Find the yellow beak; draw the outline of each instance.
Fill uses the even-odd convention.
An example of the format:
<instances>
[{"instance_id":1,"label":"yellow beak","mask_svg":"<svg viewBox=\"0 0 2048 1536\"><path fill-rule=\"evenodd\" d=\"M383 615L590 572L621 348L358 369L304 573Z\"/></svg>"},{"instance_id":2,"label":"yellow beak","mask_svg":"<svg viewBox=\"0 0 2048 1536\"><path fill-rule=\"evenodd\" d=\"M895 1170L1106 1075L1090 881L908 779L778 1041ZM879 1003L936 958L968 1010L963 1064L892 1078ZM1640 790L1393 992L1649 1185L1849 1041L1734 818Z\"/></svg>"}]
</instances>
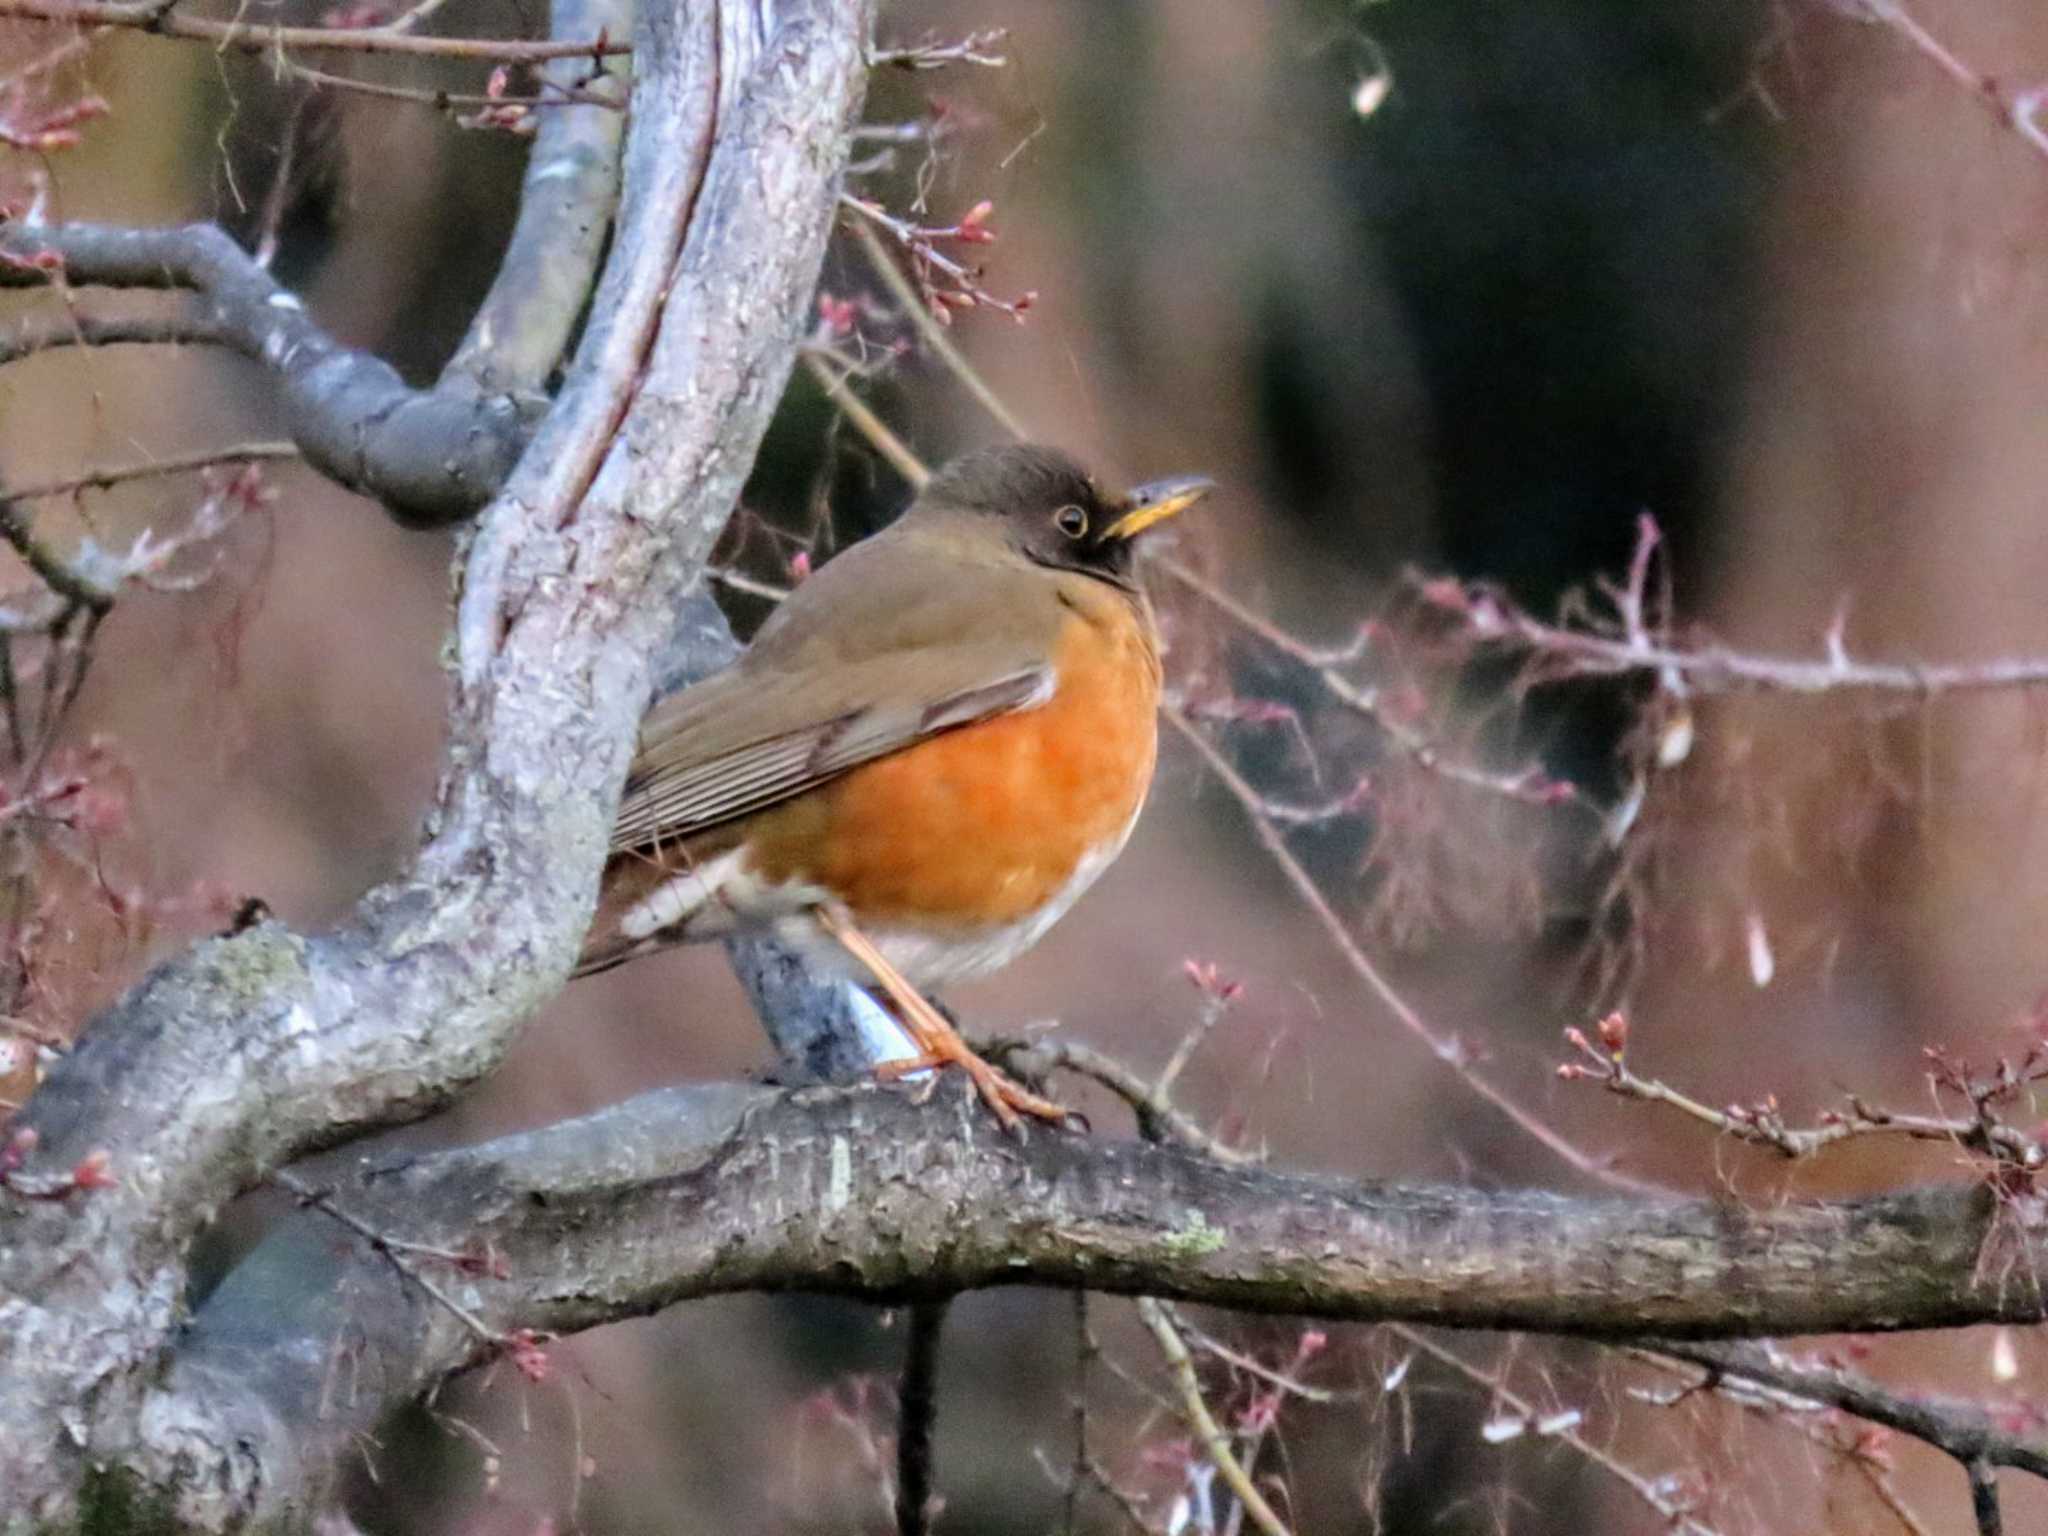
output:
<instances>
[{"instance_id":1,"label":"yellow beak","mask_svg":"<svg viewBox=\"0 0 2048 1536\"><path fill-rule=\"evenodd\" d=\"M1216 483L1202 476L1183 476L1151 482L1134 488L1124 500L1128 510L1105 530L1103 537L1107 539L1127 539L1181 512L1213 491Z\"/></svg>"}]
</instances>

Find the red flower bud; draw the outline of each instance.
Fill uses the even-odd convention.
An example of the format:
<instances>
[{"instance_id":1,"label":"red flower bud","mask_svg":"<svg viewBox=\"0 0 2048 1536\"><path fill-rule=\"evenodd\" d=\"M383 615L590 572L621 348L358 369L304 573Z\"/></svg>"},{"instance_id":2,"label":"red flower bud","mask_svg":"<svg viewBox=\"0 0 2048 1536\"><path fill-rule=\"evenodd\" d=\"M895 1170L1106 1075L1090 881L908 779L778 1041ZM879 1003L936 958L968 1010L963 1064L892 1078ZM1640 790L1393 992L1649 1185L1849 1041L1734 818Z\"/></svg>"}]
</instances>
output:
<instances>
[{"instance_id":1,"label":"red flower bud","mask_svg":"<svg viewBox=\"0 0 2048 1536\"><path fill-rule=\"evenodd\" d=\"M73 1187L83 1192L117 1187L118 1181L111 1171L111 1156L105 1148L91 1150L74 1165L70 1177Z\"/></svg>"}]
</instances>

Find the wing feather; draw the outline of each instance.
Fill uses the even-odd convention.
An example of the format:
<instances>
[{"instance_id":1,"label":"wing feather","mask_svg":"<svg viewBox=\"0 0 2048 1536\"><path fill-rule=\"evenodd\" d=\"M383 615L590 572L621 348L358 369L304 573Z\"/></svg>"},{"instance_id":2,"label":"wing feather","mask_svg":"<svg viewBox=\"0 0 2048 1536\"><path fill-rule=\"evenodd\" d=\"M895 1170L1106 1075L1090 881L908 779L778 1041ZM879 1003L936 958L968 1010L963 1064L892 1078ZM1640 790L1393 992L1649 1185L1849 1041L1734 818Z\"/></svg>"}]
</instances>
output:
<instances>
[{"instance_id":1,"label":"wing feather","mask_svg":"<svg viewBox=\"0 0 2048 1536\"><path fill-rule=\"evenodd\" d=\"M772 806L881 756L936 734L1050 700L1056 679L1052 660L1063 613L1054 582L1017 581L1036 570L961 549L940 524L911 517L828 562L783 603L734 667L658 702L648 717L611 841L615 854L681 838Z\"/></svg>"},{"instance_id":2,"label":"wing feather","mask_svg":"<svg viewBox=\"0 0 2048 1536\"><path fill-rule=\"evenodd\" d=\"M976 680L930 701L900 702L876 697L838 710L763 739L703 754L693 753L687 726L645 751L630 776L610 844L615 853L682 838L786 800L869 761L929 737L1002 714L1039 706L1051 697L1055 679L1051 662L1040 662ZM712 709L738 706L738 699L705 700Z\"/></svg>"}]
</instances>

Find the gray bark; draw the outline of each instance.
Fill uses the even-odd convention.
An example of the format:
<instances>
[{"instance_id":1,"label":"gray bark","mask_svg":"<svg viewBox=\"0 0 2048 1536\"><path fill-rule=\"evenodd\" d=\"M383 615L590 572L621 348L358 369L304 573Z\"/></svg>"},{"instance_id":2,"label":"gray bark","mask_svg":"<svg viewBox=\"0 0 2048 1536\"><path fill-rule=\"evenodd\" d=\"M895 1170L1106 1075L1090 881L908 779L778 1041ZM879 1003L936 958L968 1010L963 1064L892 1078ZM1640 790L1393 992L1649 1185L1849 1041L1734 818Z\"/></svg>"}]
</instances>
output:
<instances>
[{"instance_id":1,"label":"gray bark","mask_svg":"<svg viewBox=\"0 0 2048 1536\"><path fill-rule=\"evenodd\" d=\"M200 306L179 334L225 345L267 367L277 380L288 431L314 467L351 489L379 499L408 525L429 526L469 516L505 480L546 400L537 396L481 392L471 384L415 391L383 360L339 344L312 319L296 296L280 286L218 226L207 224L151 229L87 224L13 225L0 232L0 285L20 287L43 281L35 262L55 259L72 285L190 290Z\"/></svg>"},{"instance_id":2,"label":"gray bark","mask_svg":"<svg viewBox=\"0 0 2048 1536\"><path fill-rule=\"evenodd\" d=\"M216 225L147 229L93 223L15 224L0 229L0 286L30 287L61 277L69 286L189 291L194 300L187 312L164 317L72 317L0 344L0 362L54 345L197 342L228 347L264 367L277 380L287 430L312 466L339 483L377 500L408 527L436 526L467 519L504 485L549 401L542 392L587 298L616 198L622 111L578 108L544 112L527 163L519 221L496 278L458 350L435 387L415 390L379 357L340 344L318 325L300 302ZM625 33L632 18L630 0L555 0L550 29L559 40ZM624 68L613 59L588 92L625 101ZM545 68L566 77L573 67L559 62ZM576 60L574 73L596 67Z\"/></svg>"},{"instance_id":3,"label":"gray bark","mask_svg":"<svg viewBox=\"0 0 2048 1536\"><path fill-rule=\"evenodd\" d=\"M496 1063L521 1021L566 975L590 911L611 815L672 603L725 521L784 380L818 267L863 74L866 8L839 0L787 0L775 6L651 6L636 30L636 89L618 232L569 381L516 470L463 547L452 650L449 759L425 843L405 876L369 894L341 930L308 938L269 924L203 944L159 969L92 1026L14 1123L37 1141L0 1198L0 1519L7 1532L76 1526L91 1466L123 1466L139 1498L166 1498L195 1529L228 1529L249 1516L256 1475L247 1463L195 1465L176 1430L140 1412L179 1318L190 1240L228 1198L304 1151L429 1110ZM104 1151L119 1185L51 1199L83 1156ZM138 233L135 261L163 255Z\"/></svg>"},{"instance_id":4,"label":"gray bark","mask_svg":"<svg viewBox=\"0 0 2048 1536\"><path fill-rule=\"evenodd\" d=\"M711 1086L648 1095L583 1119L474 1148L385 1163L335 1153L292 1175L323 1192L273 1231L188 1320L183 1314L191 1241L226 1201L305 1154L429 1110L493 1067L523 1019L566 975L589 914L614 804L650 683L700 674L729 654L730 638L702 593L671 619L730 509L786 375L820 258L860 87L868 5L850 0L728 0L654 8L636 24L634 105L613 249L561 396L536 427L525 403L564 345L599 246L611 176L601 131L538 149L512 257L442 387L408 392L379 363L339 349L215 230L125 231L78 225L0 231L7 251L59 250L77 280L193 288L192 331L248 351L289 380L315 462L422 521L457 515L503 484L459 552L447 767L417 860L334 933L303 937L270 923L208 942L160 969L93 1026L10 1128L35 1137L0 1185L0 1532L94 1529L118 1506L138 1528L200 1533L300 1529L312 1522L346 1448L388 1406L506 1348L517 1330L569 1331L721 1291L801 1288L893 1302L1016 1283L1157 1295L1288 1314L1695 1341L1667 1347L1762 1378L1770 1363L1697 1340L2041 1320L2042 1207L2033 1193L1968 1185L1867 1200L1769 1207L1363 1184L1222 1164L1181 1151L1044 1130L1012 1142L950 1081L922 1108L899 1091ZM819 989L770 946L735 951L792 1079L844 1076L872 1059L846 989ZM1846 1378L1834 1386L1853 1411L1911 1417ZM69 1190L72 1168L103 1153L118 1184ZM503 1276L393 1245L494 1254ZM1968 1454L1998 1460L1990 1429L1956 1418ZM569 31L601 26L594 0L556 12Z\"/></svg>"},{"instance_id":5,"label":"gray bark","mask_svg":"<svg viewBox=\"0 0 2048 1536\"><path fill-rule=\"evenodd\" d=\"M651 1093L574 1121L456 1151L394 1159L331 1157L302 1172L349 1221L399 1243L492 1257L471 1270L371 1244L325 1209L307 1207L280 1224L200 1309L149 1412L197 1460L225 1464L238 1444L256 1446L274 1498L314 1499L322 1476L387 1406L497 1352L515 1329L568 1332L706 1295L758 1289L825 1292L892 1304L999 1284L1080 1287L1335 1320L1412 1322L1614 1338L1713 1339L2038 1321L2044 1302L2032 1279L2048 1256L2040 1205L1969 1184L1866 1199L1751 1209L1717 1200L1648 1200L1379 1184L1222 1165L1188 1151L1037 1129L1020 1145L951 1082L920 1107L901 1089L781 1090L710 1084ZM337 1403L329 1385L342 1369L377 1388ZM1727 1357L1747 1377L1766 1380L1750 1356Z\"/></svg>"}]
</instances>

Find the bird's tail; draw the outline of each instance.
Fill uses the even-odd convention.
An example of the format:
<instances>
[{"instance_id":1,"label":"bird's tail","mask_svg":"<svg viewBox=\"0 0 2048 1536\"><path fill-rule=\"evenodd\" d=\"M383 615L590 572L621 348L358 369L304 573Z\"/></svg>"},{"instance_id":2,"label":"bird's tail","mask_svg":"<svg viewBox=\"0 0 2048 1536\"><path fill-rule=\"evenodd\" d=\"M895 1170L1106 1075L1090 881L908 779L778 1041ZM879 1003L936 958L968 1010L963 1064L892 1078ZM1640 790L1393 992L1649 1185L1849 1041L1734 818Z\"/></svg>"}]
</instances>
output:
<instances>
[{"instance_id":1,"label":"bird's tail","mask_svg":"<svg viewBox=\"0 0 2048 1536\"><path fill-rule=\"evenodd\" d=\"M681 864L637 851L613 856L602 877L598 906L571 980L595 974L657 949L722 936L732 928L731 912L722 900L721 884L729 870L730 854Z\"/></svg>"}]
</instances>

